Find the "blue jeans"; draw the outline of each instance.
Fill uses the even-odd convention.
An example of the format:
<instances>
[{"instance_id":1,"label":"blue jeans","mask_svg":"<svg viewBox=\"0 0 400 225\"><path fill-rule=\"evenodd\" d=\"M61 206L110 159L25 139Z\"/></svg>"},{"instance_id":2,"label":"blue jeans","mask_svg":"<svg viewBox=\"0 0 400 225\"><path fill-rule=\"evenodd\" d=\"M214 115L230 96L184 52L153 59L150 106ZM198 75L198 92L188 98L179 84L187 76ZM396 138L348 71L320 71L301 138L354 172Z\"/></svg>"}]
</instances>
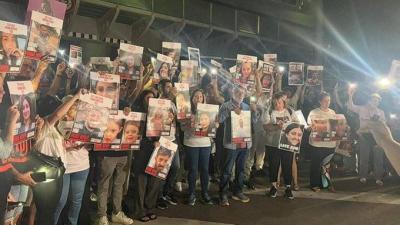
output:
<instances>
[{"instance_id":1,"label":"blue jeans","mask_svg":"<svg viewBox=\"0 0 400 225\"><path fill-rule=\"evenodd\" d=\"M209 167L209 162L211 151L211 147L193 147L185 146L186 155L188 162L188 171L189 193L191 195L195 195L196 181L198 170L200 170L201 191L203 196L208 194L209 175L208 171Z\"/></svg>"},{"instance_id":2,"label":"blue jeans","mask_svg":"<svg viewBox=\"0 0 400 225\"><path fill-rule=\"evenodd\" d=\"M242 193L243 186L244 180L244 173L245 165L248 155L248 149L238 149L234 150L225 148L225 159L223 167L223 170L220 181L220 196L226 196L228 191L229 183L232 172L233 167L236 162L235 175L234 185L232 188L234 194Z\"/></svg>"},{"instance_id":3,"label":"blue jeans","mask_svg":"<svg viewBox=\"0 0 400 225\"><path fill-rule=\"evenodd\" d=\"M70 194L70 198L71 204L68 213L67 225L76 225L79 217L81 206L83 196L86 182L89 171L89 169L73 173L64 174L63 179L63 184L61 197L59 202L56 208L55 215L55 225L57 225L58 220L62 211L65 206L68 199L68 195Z\"/></svg>"}]
</instances>

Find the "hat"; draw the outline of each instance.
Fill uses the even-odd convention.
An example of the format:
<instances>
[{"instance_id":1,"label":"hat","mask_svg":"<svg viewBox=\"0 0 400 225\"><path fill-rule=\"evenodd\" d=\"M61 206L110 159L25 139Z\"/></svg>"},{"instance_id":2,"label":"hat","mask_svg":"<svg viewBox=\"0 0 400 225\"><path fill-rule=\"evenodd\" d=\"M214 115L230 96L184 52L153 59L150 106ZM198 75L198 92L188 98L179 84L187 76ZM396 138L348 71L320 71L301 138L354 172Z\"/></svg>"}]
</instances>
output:
<instances>
[{"instance_id":1,"label":"hat","mask_svg":"<svg viewBox=\"0 0 400 225\"><path fill-rule=\"evenodd\" d=\"M382 98L378 93L374 93L370 95L371 99L373 97L380 99L378 100L382 100Z\"/></svg>"}]
</instances>

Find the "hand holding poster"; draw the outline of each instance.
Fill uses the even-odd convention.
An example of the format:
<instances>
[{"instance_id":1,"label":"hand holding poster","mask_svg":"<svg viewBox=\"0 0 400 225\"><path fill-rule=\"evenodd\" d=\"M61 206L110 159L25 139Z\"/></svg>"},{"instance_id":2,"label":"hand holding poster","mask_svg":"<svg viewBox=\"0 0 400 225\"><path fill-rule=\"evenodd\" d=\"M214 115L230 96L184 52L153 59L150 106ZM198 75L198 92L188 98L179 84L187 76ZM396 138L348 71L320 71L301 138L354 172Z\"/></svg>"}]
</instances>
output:
<instances>
[{"instance_id":1,"label":"hand holding poster","mask_svg":"<svg viewBox=\"0 0 400 225\"><path fill-rule=\"evenodd\" d=\"M322 81L322 78L323 66L307 66L307 75L306 84L310 86L314 86L321 85Z\"/></svg>"},{"instance_id":2,"label":"hand holding poster","mask_svg":"<svg viewBox=\"0 0 400 225\"><path fill-rule=\"evenodd\" d=\"M36 105L36 99L35 95L31 81L8 81L7 84L9 89L11 101L12 105L17 105L20 115L19 119L16 126L16 131L14 131L13 143L19 143L25 141L34 137L35 129Z\"/></svg>"},{"instance_id":3,"label":"hand holding poster","mask_svg":"<svg viewBox=\"0 0 400 225\"><path fill-rule=\"evenodd\" d=\"M142 137L143 131L145 124L146 114L142 113L134 112L130 112L129 114L125 116L125 122L123 132L121 147L121 150L139 150L141 137Z\"/></svg>"},{"instance_id":4,"label":"hand holding poster","mask_svg":"<svg viewBox=\"0 0 400 225\"><path fill-rule=\"evenodd\" d=\"M289 65L288 84L291 85L304 85L304 63L290 62Z\"/></svg>"},{"instance_id":5,"label":"hand holding poster","mask_svg":"<svg viewBox=\"0 0 400 225\"><path fill-rule=\"evenodd\" d=\"M340 141L349 140L350 130L350 128L347 123L345 116L342 114L336 114L335 117L329 120L331 133L331 139L334 141L338 140Z\"/></svg>"},{"instance_id":6,"label":"hand holding poster","mask_svg":"<svg viewBox=\"0 0 400 225\"><path fill-rule=\"evenodd\" d=\"M119 95L120 77L117 75L100 72L91 72L90 75L90 92L100 96L108 98L112 100L112 105L110 113L113 114L117 114L117 113L119 106Z\"/></svg>"},{"instance_id":7,"label":"hand holding poster","mask_svg":"<svg viewBox=\"0 0 400 225\"><path fill-rule=\"evenodd\" d=\"M67 6L66 4L60 1L56 0L29 0L29 4L28 4L26 16L25 20L25 24L30 24L31 20L32 11L36 11L42 13L46 15L55 17L61 20L64 20L66 10Z\"/></svg>"},{"instance_id":8,"label":"hand holding poster","mask_svg":"<svg viewBox=\"0 0 400 225\"><path fill-rule=\"evenodd\" d=\"M125 118L124 114L122 110L118 110L116 115L109 115L106 128L104 132L102 142L100 143L95 143L94 146L94 150L97 151L120 150L121 146L120 146L122 135L122 131L124 127L124 118Z\"/></svg>"},{"instance_id":9,"label":"hand holding poster","mask_svg":"<svg viewBox=\"0 0 400 225\"><path fill-rule=\"evenodd\" d=\"M189 89L189 84L185 83L175 83L175 87L177 90L176 99L177 115L177 119L179 120L183 120L191 117L191 109Z\"/></svg>"},{"instance_id":10,"label":"hand holding poster","mask_svg":"<svg viewBox=\"0 0 400 225\"><path fill-rule=\"evenodd\" d=\"M160 54L157 54L157 58L155 62L154 69L154 78L159 80L162 79L170 79L171 71L172 64L173 62L171 57Z\"/></svg>"},{"instance_id":11,"label":"hand holding poster","mask_svg":"<svg viewBox=\"0 0 400 225\"><path fill-rule=\"evenodd\" d=\"M254 84L255 82L255 75L257 68L257 57L253 56L243 55L238 54L237 57L237 63L236 67L237 73L237 79L236 77L237 82L244 84Z\"/></svg>"},{"instance_id":12,"label":"hand holding poster","mask_svg":"<svg viewBox=\"0 0 400 225\"><path fill-rule=\"evenodd\" d=\"M149 175L157 177L164 180L167 176L169 172L171 165L173 159L177 150L178 145L174 143L166 138L162 137L161 137L159 141L159 146L155 148L151 157L145 170L145 173L149 174Z\"/></svg>"},{"instance_id":13,"label":"hand holding poster","mask_svg":"<svg viewBox=\"0 0 400 225\"><path fill-rule=\"evenodd\" d=\"M199 103L197 105L197 110L195 120L195 135L197 136L210 137L215 137L218 124L217 117L219 109L218 105L205 104Z\"/></svg>"},{"instance_id":14,"label":"hand holding poster","mask_svg":"<svg viewBox=\"0 0 400 225\"><path fill-rule=\"evenodd\" d=\"M200 50L197 48L188 47L188 58L190 61L194 61L197 62L197 73L200 73L201 71L201 65Z\"/></svg>"},{"instance_id":15,"label":"hand holding poster","mask_svg":"<svg viewBox=\"0 0 400 225\"><path fill-rule=\"evenodd\" d=\"M109 115L109 111L113 101L109 98L102 97L102 96L89 93L90 94L81 95L79 103L78 102L76 117L74 122L72 131L69 139L73 141L77 141L85 143L101 143L103 139L103 134L107 127L107 123Z\"/></svg>"},{"instance_id":16,"label":"hand holding poster","mask_svg":"<svg viewBox=\"0 0 400 225\"><path fill-rule=\"evenodd\" d=\"M110 72L111 74L113 66L109 57L91 57L90 59L90 63L92 68L90 69L94 72Z\"/></svg>"},{"instance_id":17,"label":"hand holding poster","mask_svg":"<svg viewBox=\"0 0 400 225\"><path fill-rule=\"evenodd\" d=\"M181 72L179 76L179 82L182 83L187 83L192 87L197 85L198 84L197 67L198 66L196 61L185 60L181 60Z\"/></svg>"},{"instance_id":18,"label":"hand holding poster","mask_svg":"<svg viewBox=\"0 0 400 225\"><path fill-rule=\"evenodd\" d=\"M56 59L57 53L60 41L60 37L63 24L63 20L53 17L34 11L32 11L32 18L29 39L26 54L26 56L33 59L38 60L47 55L53 63Z\"/></svg>"},{"instance_id":19,"label":"hand holding poster","mask_svg":"<svg viewBox=\"0 0 400 225\"><path fill-rule=\"evenodd\" d=\"M167 42L162 42L162 54L171 58L173 62L172 65L174 67L178 67L180 58L181 50L181 43Z\"/></svg>"},{"instance_id":20,"label":"hand holding poster","mask_svg":"<svg viewBox=\"0 0 400 225\"><path fill-rule=\"evenodd\" d=\"M147 121L147 125L146 136L148 137L165 136L169 136L171 129L171 125L173 118L171 118L172 110L172 104L170 100L162 99L150 98L149 101Z\"/></svg>"},{"instance_id":21,"label":"hand holding poster","mask_svg":"<svg viewBox=\"0 0 400 225\"><path fill-rule=\"evenodd\" d=\"M296 153L299 153L300 151L301 142L303 134L304 126L297 123L289 122L288 122L283 125L280 137L279 144L279 149Z\"/></svg>"},{"instance_id":22,"label":"hand holding poster","mask_svg":"<svg viewBox=\"0 0 400 225\"><path fill-rule=\"evenodd\" d=\"M27 26L8 22L0 20L0 36L1 40L0 47L0 73L16 73L20 72L20 68L24 57L27 40Z\"/></svg>"},{"instance_id":23,"label":"hand holding poster","mask_svg":"<svg viewBox=\"0 0 400 225\"><path fill-rule=\"evenodd\" d=\"M247 142L251 142L251 112L249 111L244 111L242 110L239 115L235 112L231 110L231 115L232 139L232 143L238 144L242 144Z\"/></svg>"},{"instance_id":24,"label":"hand holding poster","mask_svg":"<svg viewBox=\"0 0 400 225\"><path fill-rule=\"evenodd\" d=\"M311 126L312 130L310 136L311 140L314 142L330 142L331 140L331 136L330 127L329 118L324 117L312 116L311 119Z\"/></svg>"},{"instance_id":25,"label":"hand holding poster","mask_svg":"<svg viewBox=\"0 0 400 225\"><path fill-rule=\"evenodd\" d=\"M72 45L70 45L69 58L69 65L71 68L75 68L77 66L82 64L82 48L78 46Z\"/></svg>"},{"instance_id":26,"label":"hand holding poster","mask_svg":"<svg viewBox=\"0 0 400 225\"><path fill-rule=\"evenodd\" d=\"M122 43L120 43L119 56L120 64L118 67L118 74L121 75L121 79L138 80L140 76L143 51L143 47L128 44Z\"/></svg>"}]
</instances>

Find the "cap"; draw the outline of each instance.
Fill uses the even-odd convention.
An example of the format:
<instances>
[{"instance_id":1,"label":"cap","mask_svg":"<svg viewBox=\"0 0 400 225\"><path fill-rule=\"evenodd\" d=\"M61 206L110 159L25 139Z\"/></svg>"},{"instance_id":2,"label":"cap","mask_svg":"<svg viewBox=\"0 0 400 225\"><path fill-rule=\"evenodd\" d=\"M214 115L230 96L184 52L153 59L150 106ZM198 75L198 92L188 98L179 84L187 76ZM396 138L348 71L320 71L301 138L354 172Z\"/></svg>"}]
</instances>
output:
<instances>
[{"instance_id":1,"label":"cap","mask_svg":"<svg viewBox=\"0 0 400 225\"><path fill-rule=\"evenodd\" d=\"M373 97L380 99L378 100L382 100L382 98L378 93L374 93L370 95L371 99Z\"/></svg>"}]
</instances>

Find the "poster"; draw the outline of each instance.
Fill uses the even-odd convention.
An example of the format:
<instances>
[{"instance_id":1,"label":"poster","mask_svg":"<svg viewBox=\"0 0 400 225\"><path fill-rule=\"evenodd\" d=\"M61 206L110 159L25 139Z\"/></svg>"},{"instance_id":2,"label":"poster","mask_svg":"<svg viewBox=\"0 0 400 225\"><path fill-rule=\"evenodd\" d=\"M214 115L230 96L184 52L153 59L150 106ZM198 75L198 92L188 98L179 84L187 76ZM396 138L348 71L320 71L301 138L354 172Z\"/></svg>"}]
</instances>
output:
<instances>
[{"instance_id":1,"label":"poster","mask_svg":"<svg viewBox=\"0 0 400 225\"><path fill-rule=\"evenodd\" d=\"M18 76L21 77L25 78L27 80L32 80L36 71L38 65L38 61L24 57L22 63ZM46 75L45 73L44 76ZM40 87L41 83L39 86ZM43 77L42 78L43 80Z\"/></svg>"},{"instance_id":2,"label":"poster","mask_svg":"<svg viewBox=\"0 0 400 225\"><path fill-rule=\"evenodd\" d=\"M190 86L191 87L197 86L198 84L197 68L198 66L197 61L185 60L181 60L181 72L179 78L179 82L182 83L188 83Z\"/></svg>"},{"instance_id":3,"label":"poster","mask_svg":"<svg viewBox=\"0 0 400 225\"><path fill-rule=\"evenodd\" d=\"M56 0L29 0L29 1L26 14L25 23L26 25L30 24L31 20L32 11L36 11L44 14L50 16L57 18L61 20L64 20L66 10L67 6L66 4L60 1Z\"/></svg>"},{"instance_id":4,"label":"poster","mask_svg":"<svg viewBox=\"0 0 400 225\"><path fill-rule=\"evenodd\" d=\"M298 110L294 112L295 115L299 121L300 124L306 126L308 125L303 113L302 112L301 110Z\"/></svg>"},{"instance_id":5,"label":"poster","mask_svg":"<svg viewBox=\"0 0 400 225\"><path fill-rule=\"evenodd\" d=\"M111 61L109 57L90 57L91 70L95 72L107 72L111 73L113 69L113 67Z\"/></svg>"},{"instance_id":6,"label":"poster","mask_svg":"<svg viewBox=\"0 0 400 225\"><path fill-rule=\"evenodd\" d=\"M393 60L391 64L391 65L388 76L393 80L399 79L400 77L400 60Z\"/></svg>"},{"instance_id":7,"label":"poster","mask_svg":"<svg viewBox=\"0 0 400 225\"><path fill-rule=\"evenodd\" d=\"M19 73L20 71L25 53L25 51L27 40L27 26L19 24L3 21L0 20L0 36L1 40L0 47L0 73Z\"/></svg>"},{"instance_id":8,"label":"poster","mask_svg":"<svg viewBox=\"0 0 400 225\"><path fill-rule=\"evenodd\" d=\"M197 67L197 73L200 73L202 68L201 65L200 50L197 48L188 47L188 59L192 61L196 61L198 66Z\"/></svg>"},{"instance_id":9,"label":"poster","mask_svg":"<svg viewBox=\"0 0 400 225\"><path fill-rule=\"evenodd\" d=\"M121 43L120 42L119 55L120 64L118 67L118 72L117 72L121 77L121 79L136 80L138 80L140 76L141 67L143 52L144 47Z\"/></svg>"},{"instance_id":10,"label":"poster","mask_svg":"<svg viewBox=\"0 0 400 225\"><path fill-rule=\"evenodd\" d=\"M265 92L271 92L273 88L274 80L274 67L275 67L272 63L266 62L264 62L262 68L262 72L261 81L262 91Z\"/></svg>"},{"instance_id":11,"label":"poster","mask_svg":"<svg viewBox=\"0 0 400 225\"><path fill-rule=\"evenodd\" d=\"M210 137L215 137L216 135L216 131L218 127L218 123L216 122L219 109L218 105L205 104L199 103L197 105L197 110L195 118L195 135L197 136Z\"/></svg>"},{"instance_id":12,"label":"poster","mask_svg":"<svg viewBox=\"0 0 400 225\"><path fill-rule=\"evenodd\" d=\"M33 10L28 44L26 53L26 57L28 57L37 60L41 59L41 57L48 55L49 58L53 63L56 59L57 53L60 41L61 32L63 24L63 20L53 17L34 11Z\"/></svg>"},{"instance_id":13,"label":"poster","mask_svg":"<svg viewBox=\"0 0 400 225\"><path fill-rule=\"evenodd\" d=\"M118 75L105 73L101 72L90 72L90 92L110 99L112 100L112 105L110 113L113 114L117 114L117 112L119 108L119 94L120 78Z\"/></svg>"},{"instance_id":14,"label":"poster","mask_svg":"<svg viewBox=\"0 0 400 225\"><path fill-rule=\"evenodd\" d=\"M311 126L312 130L310 136L310 137L313 142L330 142L331 140L331 136L330 127L329 118L324 117L312 116L311 119Z\"/></svg>"},{"instance_id":15,"label":"poster","mask_svg":"<svg viewBox=\"0 0 400 225\"><path fill-rule=\"evenodd\" d=\"M314 86L321 85L322 81L323 66L307 66L307 73L306 84L309 86Z\"/></svg>"},{"instance_id":16,"label":"poster","mask_svg":"<svg viewBox=\"0 0 400 225\"><path fill-rule=\"evenodd\" d=\"M71 68L75 68L77 66L82 64L82 48L80 46L70 45L69 52L69 67Z\"/></svg>"},{"instance_id":17,"label":"poster","mask_svg":"<svg viewBox=\"0 0 400 225\"><path fill-rule=\"evenodd\" d=\"M279 144L279 149L296 153L299 153L300 151L301 142L303 134L304 128L304 126L300 124L291 122L286 122L283 126L280 137Z\"/></svg>"},{"instance_id":18,"label":"poster","mask_svg":"<svg viewBox=\"0 0 400 225\"><path fill-rule=\"evenodd\" d=\"M146 165L145 173L159 178L165 180L167 176L171 166L171 164L178 147L177 144L174 143L166 138L162 137L161 137L159 141L160 146L156 147L154 150L150 159L147 166Z\"/></svg>"},{"instance_id":19,"label":"poster","mask_svg":"<svg viewBox=\"0 0 400 225\"><path fill-rule=\"evenodd\" d=\"M77 107L77 111L73 126L72 131L69 138L72 141L87 143L101 143L103 139L103 134L107 127L107 123L109 115L109 111L112 104L112 100L95 94L89 93L90 94L81 95L80 100Z\"/></svg>"},{"instance_id":20,"label":"poster","mask_svg":"<svg viewBox=\"0 0 400 225\"><path fill-rule=\"evenodd\" d=\"M233 111L231 111L231 115L232 139L232 143L239 144L241 144L247 142L251 142L251 112L249 111L244 111L242 110L239 116Z\"/></svg>"},{"instance_id":21,"label":"poster","mask_svg":"<svg viewBox=\"0 0 400 225\"><path fill-rule=\"evenodd\" d=\"M14 184L16 185L12 185L8 195L7 202L12 203L24 203L27 201L28 195L29 186L20 184Z\"/></svg>"},{"instance_id":22,"label":"poster","mask_svg":"<svg viewBox=\"0 0 400 225\"><path fill-rule=\"evenodd\" d=\"M150 98L149 101L147 121L147 126L146 135L147 137L162 136L169 136L170 134L172 118L169 117L172 111L171 100L162 99Z\"/></svg>"},{"instance_id":23,"label":"poster","mask_svg":"<svg viewBox=\"0 0 400 225\"><path fill-rule=\"evenodd\" d=\"M157 58L155 62L154 69L154 78L159 80L164 79L170 79L171 73L171 69L173 61L171 57L160 54L157 54Z\"/></svg>"},{"instance_id":24,"label":"poster","mask_svg":"<svg viewBox=\"0 0 400 225\"><path fill-rule=\"evenodd\" d=\"M31 81L8 81L7 84L9 89L11 101L12 104L17 106L20 113L20 117L17 123L16 128L14 132L13 143L19 143L25 141L34 137L35 129L36 105L36 99L35 95Z\"/></svg>"},{"instance_id":25,"label":"poster","mask_svg":"<svg viewBox=\"0 0 400 225\"><path fill-rule=\"evenodd\" d=\"M181 43L169 42L162 42L162 54L171 58L172 58L173 63L172 64L173 67L178 67L180 58L181 50Z\"/></svg>"},{"instance_id":26,"label":"poster","mask_svg":"<svg viewBox=\"0 0 400 225\"><path fill-rule=\"evenodd\" d=\"M353 142L349 140L345 140L347 141L340 141L338 146L336 147L335 152L336 153L342 155L346 157L351 157L353 153Z\"/></svg>"},{"instance_id":27,"label":"poster","mask_svg":"<svg viewBox=\"0 0 400 225\"><path fill-rule=\"evenodd\" d=\"M175 83L175 87L177 91L176 97L177 117L178 120L183 120L191 117L191 107L189 89L189 84L185 83Z\"/></svg>"},{"instance_id":28,"label":"poster","mask_svg":"<svg viewBox=\"0 0 400 225\"><path fill-rule=\"evenodd\" d=\"M124 126L124 121L125 117L123 112L124 111L120 110L114 115L109 115L106 126L101 143L95 143L94 146L94 150L97 151L120 150L121 146L122 135Z\"/></svg>"},{"instance_id":29,"label":"poster","mask_svg":"<svg viewBox=\"0 0 400 225\"><path fill-rule=\"evenodd\" d=\"M143 130L145 126L146 118L146 114L137 112L131 112L127 115L125 115L125 121L122 138L121 145L121 150L139 150L141 137L143 133Z\"/></svg>"},{"instance_id":30,"label":"poster","mask_svg":"<svg viewBox=\"0 0 400 225\"><path fill-rule=\"evenodd\" d=\"M277 63L277 54L264 54L264 62L273 64L274 65L278 64Z\"/></svg>"},{"instance_id":31,"label":"poster","mask_svg":"<svg viewBox=\"0 0 400 225\"><path fill-rule=\"evenodd\" d=\"M238 54L237 57L236 71L237 71L236 77L236 81L240 83L245 85L249 84L254 85L255 81L255 75L257 68L257 57L253 56L243 55Z\"/></svg>"},{"instance_id":32,"label":"poster","mask_svg":"<svg viewBox=\"0 0 400 225\"><path fill-rule=\"evenodd\" d=\"M342 141L349 140L349 138L351 130L347 123L345 116L342 114L336 114L335 117L329 120L331 133L331 137L333 141Z\"/></svg>"},{"instance_id":33,"label":"poster","mask_svg":"<svg viewBox=\"0 0 400 225\"><path fill-rule=\"evenodd\" d=\"M288 83L288 84L292 86L297 85L304 85L304 63L290 62L289 64Z\"/></svg>"}]
</instances>

